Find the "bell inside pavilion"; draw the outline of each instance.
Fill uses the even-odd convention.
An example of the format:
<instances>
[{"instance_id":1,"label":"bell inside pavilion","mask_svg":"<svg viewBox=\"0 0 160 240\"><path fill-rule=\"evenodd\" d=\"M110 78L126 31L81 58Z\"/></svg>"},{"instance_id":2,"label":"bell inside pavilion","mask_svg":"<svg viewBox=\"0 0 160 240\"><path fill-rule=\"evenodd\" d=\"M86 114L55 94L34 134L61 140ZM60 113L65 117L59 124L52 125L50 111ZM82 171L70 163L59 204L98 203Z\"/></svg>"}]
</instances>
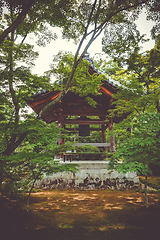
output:
<instances>
[{"instance_id":1,"label":"bell inside pavilion","mask_svg":"<svg viewBox=\"0 0 160 240\"><path fill-rule=\"evenodd\" d=\"M103 148L106 141L106 129L109 128L110 132L113 128L113 123L117 123L121 121L124 117L123 115L121 118L116 117L110 118L108 122L105 120L109 114L109 110L114 107L111 104L113 100L112 95L117 92L117 87L113 80L108 78L108 80L103 81L101 86L99 86L99 92L102 94L96 96L92 95L93 100L97 102L96 108L90 106L85 99L85 97L81 97L68 89L67 93L59 103L50 108L43 116L43 120L47 123L52 123L50 122L56 121L59 127L63 128L67 128L68 130L74 130L68 128L68 124L79 125L79 136L90 136L90 131L97 130L101 130L102 134L102 142ZM40 113L41 109L54 100L60 95L61 91L52 89L52 91L45 91L41 90L39 93L32 96L33 100L27 101L28 105L38 114ZM101 74L98 69L96 69L92 58L90 58L88 52L84 57L90 64L88 71L91 75L95 73ZM114 138L112 137L106 147L110 144L110 149L113 153L115 151L115 147ZM91 125L98 125L100 128L90 128ZM59 140L59 144L64 144L64 139ZM96 119L89 118L90 116L98 117ZM77 119L72 119L72 116L77 116Z\"/></svg>"},{"instance_id":2,"label":"bell inside pavilion","mask_svg":"<svg viewBox=\"0 0 160 240\"><path fill-rule=\"evenodd\" d=\"M112 135L109 143L106 143L106 130L108 127L110 132L113 128L113 124L121 121L127 116L109 118L109 121L105 121L109 114L109 110L114 107L111 103L113 102L112 94L116 93L118 89L113 79L108 78L107 80L103 81L99 89L100 95L95 96L91 96L97 103L96 108L90 106L83 96L81 97L70 90L67 93L60 101L43 114L43 120L47 123L56 122L60 128L64 128L70 131L78 131L80 136L84 137L89 136L91 131L100 130L102 134L102 143L75 143L75 146L82 146L86 144L100 148L105 152L108 147L112 153L116 151L115 146L114 138ZM131 173L123 174L115 171L111 173L107 170L109 161L106 158L98 161L91 159L87 161L79 159L77 162L79 165L79 171L75 173L55 173L51 176L45 176L43 180L36 182L35 187L40 188L66 188L93 189L102 188L121 189L128 189L134 187L139 186L139 180L136 173ZM29 106L38 114L40 113L41 109L54 100L60 95L61 91L52 89L52 91L47 91L41 90L39 93L32 96L32 100L26 101ZM88 53L84 57L90 64L88 71L91 75L95 73L101 74L95 67L93 60L90 57ZM69 127L70 125L79 126L78 129L73 129ZM64 139L59 139L58 144L64 144ZM62 160L62 164L64 163L66 155L64 154ZM69 164L77 163L75 161L72 162L70 157ZM96 124L100 127L93 128ZM72 158L72 153L68 153ZM75 119L72 117L75 116ZM90 117L94 116L94 118Z\"/></svg>"}]
</instances>

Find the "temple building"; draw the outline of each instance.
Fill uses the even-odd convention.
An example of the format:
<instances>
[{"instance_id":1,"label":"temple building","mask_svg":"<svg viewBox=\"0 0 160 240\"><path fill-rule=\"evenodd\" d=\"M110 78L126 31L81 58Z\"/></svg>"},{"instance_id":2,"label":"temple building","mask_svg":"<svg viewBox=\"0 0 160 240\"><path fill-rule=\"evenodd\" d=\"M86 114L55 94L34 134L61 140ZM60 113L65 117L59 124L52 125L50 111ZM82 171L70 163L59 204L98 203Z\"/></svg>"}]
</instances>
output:
<instances>
[{"instance_id":1,"label":"temple building","mask_svg":"<svg viewBox=\"0 0 160 240\"><path fill-rule=\"evenodd\" d=\"M65 129L72 131L74 130L67 126L72 125L79 126L77 130L79 131L79 136L88 136L90 133L90 131L101 130L102 136L102 143L85 143L103 149L104 153L108 147L112 153L116 151L114 138L112 135L109 143L106 143L106 130L108 127L110 132L113 128L113 123L119 123L126 116L109 118L107 122L106 119L109 114L109 110L115 106L111 103L114 101L112 94L115 94L118 90L118 89L113 79L108 78L107 80L104 80L99 88L100 95L90 95L97 103L96 108L92 107L85 99L85 97L81 97L70 90L66 94L58 103L54 105L47 111L43 114L43 119L46 123L57 122L58 126ZM134 182L138 182L136 174L132 173L128 173L128 175L120 174L116 172L109 174L107 167L109 162L105 160L97 161L82 161L79 159L78 163L80 167L80 171L75 174L66 174L62 173L51 177L47 177L40 183L44 186L54 186L53 188L59 185L67 184L71 186L91 186L93 187L98 186L105 185L107 179L114 179L119 178L123 182L122 178L126 178ZM38 115L40 113L41 109L54 100L60 95L61 91L52 89L52 91L45 91L41 90L39 93L32 96L32 100L28 100L27 103ZM89 61L90 65L88 70L91 75L95 73L101 74L95 67L93 60L89 56L87 53L84 58ZM64 144L64 138L58 140L58 144ZM84 145L84 143L76 143L75 145L78 146ZM95 125L98 125L98 128L94 128ZM71 116L76 116L76 119L75 119ZM94 116L94 119L89 117ZM38 184L37 187L41 187Z\"/></svg>"},{"instance_id":2,"label":"temple building","mask_svg":"<svg viewBox=\"0 0 160 240\"><path fill-rule=\"evenodd\" d=\"M102 143L106 143L106 128L109 128L109 130L112 130L114 121L116 123L121 121L124 117L119 118L117 117L111 118L107 121L105 121L107 116L109 115L109 110L113 107L112 103L113 101L112 94L117 93L117 87L113 80L108 79L108 80L103 81L101 86L99 87L99 91L102 95L93 96L95 95L90 95L93 99L93 100L97 102L96 108L92 107L85 99L85 97L81 97L68 89L67 93L59 103L50 108L43 116L43 120L47 123L50 123L56 121L59 127L64 128L69 124L79 125L79 132L80 136L88 136L90 131L96 130L96 128L90 128L90 125L99 125L98 131L101 127L102 135ZM27 103L38 115L40 113L41 109L54 100L60 95L61 91L52 89L52 91L45 91L41 90L39 93L32 96L33 100L28 100ZM85 59L90 62L89 70L88 70L91 75L95 73L101 74L95 67L92 59L91 59L87 53L84 58ZM110 148L113 153L115 149L114 139L112 138L110 142ZM93 116L97 117L97 119L92 119L88 117ZM74 119L68 117L77 116L77 119L73 120ZM63 140L62 138L58 144L63 144ZM106 144L101 144L104 146Z\"/></svg>"}]
</instances>

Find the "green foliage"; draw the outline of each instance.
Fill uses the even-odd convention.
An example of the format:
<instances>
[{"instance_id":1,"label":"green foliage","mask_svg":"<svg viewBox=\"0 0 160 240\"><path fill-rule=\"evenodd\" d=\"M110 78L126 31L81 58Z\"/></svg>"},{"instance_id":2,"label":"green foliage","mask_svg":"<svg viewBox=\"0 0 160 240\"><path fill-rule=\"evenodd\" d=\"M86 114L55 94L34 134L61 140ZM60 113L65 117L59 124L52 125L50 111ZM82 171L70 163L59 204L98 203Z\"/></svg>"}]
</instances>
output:
<instances>
[{"instance_id":1,"label":"green foliage","mask_svg":"<svg viewBox=\"0 0 160 240\"><path fill-rule=\"evenodd\" d=\"M21 192L25 192L29 190L32 186L34 180L42 179L45 173L47 175L59 172L71 172L69 171L76 172L77 170L76 165L64 164L54 160L55 155L60 153L60 152L64 151L64 148L68 149L68 145L62 145L60 146L56 145L56 140L58 137L60 130L55 123L49 124L45 124L42 120L38 120L33 118L32 120L32 124L30 128L27 124L25 126L29 132L26 138L20 146L9 156L4 156L2 157L4 167L3 170L3 177L5 182L4 187L5 192L15 194ZM31 119L29 123L31 124Z\"/></svg>"},{"instance_id":2,"label":"green foliage","mask_svg":"<svg viewBox=\"0 0 160 240\"><path fill-rule=\"evenodd\" d=\"M0 94L1 108L0 117L1 115L0 128L1 132L0 147L0 153L3 154L7 148L12 149L22 134L29 132L32 124L32 119L30 122L30 117L27 113L27 105L25 101L27 99L31 99L31 94L36 92L40 90L40 88L51 89L50 83L48 78L44 77L40 77L36 75L31 74L31 66L33 66L33 62L38 55L37 53L33 52L33 46L23 43L19 44L13 43L9 40L5 40L3 43L0 54L1 66L2 67L0 71L1 75L1 79L0 84L1 90ZM26 119L24 121L20 121L20 118Z\"/></svg>"},{"instance_id":3,"label":"green foliage","mask_svg":"<svg viewBox=\"0 0 160 240\"><path fill-rule=\"evenodd\" d=\"M68 147L68 145L64 145L63 147L56 145L56 140L59 136L59 129L55 123L46 125L43 121L36 119L34 115L28 113L27 105L25 100L30 99L32 94L39 91L41 89L51 89L50 79L46 77L41 77L31 74L31 68L34 64L33 62L39 54L33 51L33 46L24 43L23 41L19 44L16 43L13 38L15 32L12 32L12 39L6 39L1 46L0 60L1 68L1 80L0 84L1 88L0 97L0 138L0 183L4 182L3 187L3 191L9 194L23 193L32 189L36 180L42 178L44 174L52 174L58 172L78 171L75 165L60 164L59 162L54 161L55 155L63 151L63 149ZM20 25L15 34L22 34L23 30L25 31L25 21L24 24ZM10 15L6 15L6 21L10 24Z\"/></svg>"},{"instance_id":4,"label":"green foliage","mask_svg":"<svg viewBox=\"0 0 160 240\"><path fill-rule=\"evenodd\" d=\"M93 1L88 1L84 0L80 1L72 0L58 0L60 1L52 0L21 1L23 0L14 1L2 0L0 7L0 17L2 17L4 8L10 9L12 5L14 12L14 20L16 19L23 9L27 7L28 3L32 2L32 6L28 9L26 17L23 15L23 21L20 21L17 27L18 34L24 35L34 31L39 31L39 33L42 28L46 27L46 23L49 23L52 27L57 26L62 27L62 33L63 37L69 39L73 38L76 42L84 32L88 23L92 25L97 27L100 31L110 24L122 23L123 21L127 25L137 19L137 18L141 11L142 5L147 9L147 18L153 20L156 24L153 29L152 34L154 37L158 35L158 29L159 19L158 15L159 9L159 1L155 0L153 1L149 0L144 3L144 1L131 0L129 1L96 1L96 5ZM133 41L132 35L127 33L128 38L126 40ZM47 35L46 42L48 41L48 34L41 34L41 39ZM122 44L124 48L125 40ZM118 39L122 41L121 37ZM126 36L126 30L124 34ZM90 15L91 11L93 13ZM89 30L91 33L93 32Z\"/></svg>"},{"instance_id":5,"label":"green foliage","mask_svg":"<svg viewBox=\"0 0 160 240\"><path fill-rule=\"evenodd\" d=\"M103 73L109 76L116 75L117 72L121 70L121 69L118 65L118 63L111 60L108 61L104 60L100 57L99 59L95 61L95 64L98 69Z\"/></svg>"},{"instance_id":6,"label":"green foliage","mask_svg":"<svg viewBox=\"0 0 160 240\"><path fill-rule=\"evenodd\" d=\"M81 1L75 1L72 6L72 11L69 12L70 22L64 25L63 32L63 37L67 39L74 39L77 43L77 38L79 38L84 32L88 23L91 25L91 30L88 31L88 35L94 31L94 27L96 27L98 33L98 29L104 29L109 35L113 35L112 29L106 30L111 26L115 25L119 25L123 23L125 24L127 29L125 31L121 28L120 30L117 26L117 32L122 32L125 39L122 43L122 38L114 35L114 40L118 43L120 47L128 49L128 42L132 41L135 45L135 42L133 38L132 31L128 31L134 28L134 24L130 24L135 20L136 20L141 12L142 5L142 1L133 0L127 1L129 0L123 1L89 1L83 0ZM151 1L149 0L145 5L143 1L143 7L148 7L147 15L151 15L152 10L155 17L156 13L156 8L159 12L159 4L158 0ZM157 23L159 23L159 19L157 16ZM106 39L110 37L106 34ZM91 11L93 13L90 15ZM156 29L158 30L158 25ZM108 45L110 48L109 44Z\"/></svg>"},{"instance_id":7,"label":"green foliage","mask_svg":"<svg viewBox=\"0 0 160 240\"><path fill-rule=\"evenodd\" d=\"M25 108L27 105L25 101L31 94L36 92L40 90L40 88L45 88L43 89L51 88L49 83L49 79L35 75L31 74L30 68L33 66L33 62L39 54L33 52L33 46L26 44L14 44L11 49L11 42L6 40L3 45L0 57L4 61L1 61L1 67L2 67L0 71L1 75L1 80L0 85L1 89L0 97L1 103L4 108L3 114L5 114L5 120L11 120L9 124L13 123L14 116L15 118L14 108L18 109L22 109L21 117L25 112ZM10 57L8 53L8 49L13 50L12 51L12 57ZM10 62L12 62L12 71L10 68ZM3 123L2 128L5 129L4 122ZM6 124L7 126L7 121Z\"/></svg>"},{"instance_id":8,"label":"green foliage","mask_svg":"<svg viewBox=\"0 0 160 240\"><path fill-rule=\"evenodd\" d=\"M119 72L117 72L116 76L112 74L112 78L120 82L122 86L119 86L120 91L118 91L113 97L117 100L112 103L116 107L110 111L114 117L114 112L118 117L125 113L132 113L132 119L135 115L147 112L153 113L156 112L160 112L160 108L159 101L160 97L159 80L160 73L159 69L160 63L159 58L160 60L160 43L158 40L154 48L141 54L137 52L131 54L129 58L125 60L128 66L127 70L123 70Z\"/></svg>"},{"instance_id":9,"label":"green foliage","mask_svg":"<svg viewBox=\"0 0 160 240\"><path fill-rule=\"evenodd\" d=\"M22 21L18 21L16 25L16 29L13 29L18 35L25 36L30 33L34 33L37 38L36 43L40 46L44 46L49 43L56 38L56 35L52 33L52 31L48 28L48 24L53 27L57 26L61 27L68 23L71 16L72 8L76 1L72 0L61 0L57 1L45 0L26 0L28 1L19 0L15 1L3 0L0 6L0 17L2 17L2 23L0 26L3 32L7 25L11 26L12 22L9 15L12 11L13 16L13 20L16 20L22 13ZM28 10L26 16L21 12L26 9ZM8 10L7 15L6 13L6 9ZM28 8L29 4L31 6ZM4 12L5 14L1 14Z\"/></svg>"},{"instance_id":10,"label":"green foliage","mask_svg":"<svg viewBox=\"0 0 160 240\"><path fill-rule=\"evenodd\" d=\"M144 35L140 36L140 32L136 29L136 24L128 19L124 19L126 20L121 23L111 23L105 30L104 36L102 40L103 51L109 55L112 59L120 65L122 65L123 61L123 59L127 59L131 54L140 49L140 45L139 47L140 42L143 43L148 40L144 40Z\"/></svg>"},{"instance_id":11,"label":"green foliage","mask_svg":"<svg viewBox=\"0 0 160 240\"><path fill-rule=\"evenodd\" d=\"M92 146L88 144L87 144L83 146L80 146L76 147L76 153L80 154L79 155L79 158L77 159L83 160L103 160L106 155L102 154L104 153L102 152L96 147ZM72 156L76 159L78 158L76 157L78 156Z\"/></svg>"},{"instance_id":12,"label":"green foliage","mask_svg":"<svg viewBox=\"0 0 160 240\"><path fill-rule=\"evenodd\" d=\"M123 172L125 173L129 171L133 172L137 172L138 174L147 175L151 174L151 170L149 168L149 163L153 163L160 164L159 160L160 150L160 113L145 113L133 120L132 132L129 138L123 139L123 142L119 146L116 153L113 156L109 168L112 169L116 168L119 172Z\"/></svg>"},{"instance_id":13,"label":"green foliage","mask_svg":"<svg viewBox=\"0 0 160 240\"><path fill-rule=\"evenodd\" d=\"M83 146L80 146L76 147L76 151L77 153L80 152L85 152L83 153L88 152L93 152L97 153L100 152L98 148L87 144Z\"/></svg>"},{"instance_id":14,"label":"green foliage","mask_svg":"<svg viewBox=\"0 0 160 240\"><path fill-rule=\"evenodd\" d=\"M147 186L154 188L154 189L159 190L160 189L160 185L152 183L148 181L147 180L147 184L146 182ZM141 178L139 178L141 183L145 184L145 180Z\"/></svg>"},{"instance_id":15,"label":"green foliage","mask_svg":"<svg viewBox=\"0 0 160 240\"><path fill-rule=\"evenodd\" d=\"M90 134L90 136L82 137L83 136L78 136L76 137L76 141L84 143L92 142L95 143L99 143L97 142L101 143L102 141L101 131L91 131Z\"/></svg>"},{"instance_id":16,"label":"green foliage","mask_svg":"<svg viewBox=\"0 0 160 240\"><path fill-rule=\"evenodd\" d=\"M147 16L147 20L151 20L155 23L154 24L151 30L151 35L153 39L157 39L157 38L159 35L159 29L160 13L159 15L160 9L160 4L159 0L154 0L156 1L150 1L150 4L146 4L145 9L146 7Z\"/></svg>"},{"instance_id":17,"label":"green foliage","mask_svg":"<svg viewBox=\"0 0 160 240\"><path fill-rule=\"evenodd\" d=\"M114 25L118 23L129 23L128 18L136 19L140 11L136 6L141 5L141 1L134 0L130 1L95 1L95 4L90 1L58 0L60 1L40 0L33 2L32 6L18 23L11 31L11 35L7 36L1 45L0 62L1 66L0 119L0 134L1 138L0 151L1 156L0 163L0 181L12 182L14 186L22 185L16 188L21 189L28 184L31 180L41 178L44 172L50 173L52 168L52 172L64 170L64 166L59 166L57 162L50 163L56 153L63 151L68 147L73 148L69 145L61 147L51 143L56 138L58 133L52 124L47 126L28 114L25 108L26 104L25 99L29 99L31 94L37 92L41 88L46 89L50 89L49 77L41 77L31 74L31 68L38 54L33 51L33 47L23 42L28 33L33 32L38 36L38 44L44 46L52 40L56 38L46 26L46 22L53 26L59 26L63 27L63 36L69 39L72 38L76 41L83 34L82 40L78 48L75 58L70 54L61 54L57 55L59 63L55 62L52 73L56 74L58 83L55 84L55 88L64 89L72 72L74 77L69 83L70 90L74 91L75 93L85 97L89 94L97 95L101 82L105 79L105 75L89 74L88 71L89 62L77 58L84 39L88 36L92 36L85 49L84 53L101 32L109 24ZM154 112L157 103L159 91L157 87L158 83L159 70L158 66L159 62L159 44L149 55L142 56L138 55L136 50L134 53L125 43L132 42L134 47L137 47L137 38L140 39L139 35L136 31L136 37L130 32L124 42L119 35L124 50L132 53L128 63L131 71L137 71L134 76L136 88L136 91L132 92L132 85L127 94L131 97L130 102L121 101L117 103L118 108L115 110L120 113L131 110L135 106L133 103L137 102L136 111L142 111L142 105L145 105L148 112ZM1 14L2 22L0 26L0 34L4 31L5 27L12 26L13 21L15 20L30 1L13 1L1 0L0 11L5 7L9 10L7 14ZM91 106L96 106L96 102L90 97L85 98ZM20 34L23 38L21 44L16 44L15 40ZM26 184L22 184L21 177L25 170ZM150 79L146 81L147 71L150 73ZM144 86L150 95L145 96ZM139 62L133 66L132 61ZM133 96L138 93L137 100ZM77 68L74 73L72 66ZM126 100L126 96L121 92L124 97L122 99ZM93 25L93 31L88 27ZM143 72L139 77L139 70ZM70 166L65 168L72 170ZM154 100L154 105L152 110L152 104ZM151 3L158 3L156 0ZM127 87L128 81L125 82ZM154 5L151 9L155 9ZM150 92L153 91L154 95Z\"/></svg>"},{"instance_id":18,"label":"green foliage","mask_svg":"<svg viewBox=\"0 0 160 240\"><path fill-rule=\"evenodd\" d=\"M96 102L90 97L87 95L91 94L93 95L97 95L101 94L98 91L101 84L103 80L107 79L106 78L103 74L99 75L95 73L96 74L90 75L88 71L88 69L90 64L87 60L82 60L76 69L71 85L69 89L70 90L76 94L77 94L82 97L83 96L85 96L89 104L94 107L96 106ZM63 88L66 84L70 76L72 69L74 58L74 56L70 53L64 52L60 52L54 57L53 62L55 63L51 65L51 70L47 72L46 73L47 76L51 76L53 74L54 77L56 77L56 81L54 83L54 89L57 89L62 90Z\"/></svg>"}]
</instances>

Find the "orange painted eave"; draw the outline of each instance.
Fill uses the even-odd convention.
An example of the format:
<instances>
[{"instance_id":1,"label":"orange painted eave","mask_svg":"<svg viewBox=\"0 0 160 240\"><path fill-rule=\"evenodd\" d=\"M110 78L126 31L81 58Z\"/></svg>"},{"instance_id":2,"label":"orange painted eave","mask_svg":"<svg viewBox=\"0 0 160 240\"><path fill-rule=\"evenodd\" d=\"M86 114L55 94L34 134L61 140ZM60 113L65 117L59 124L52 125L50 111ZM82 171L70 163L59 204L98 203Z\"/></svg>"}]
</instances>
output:
<instances>
[{"instance_id":1,"label":"orange painted eave","mask_svg":"<svg viewBox=\"0 0 160 240\"><path fill-rule=\"evenodd\" d=\"M105 88L106 87L100 86L100 91L110 96L112 96L113 92L110 91Z\"/></svg>"},{"instance_id":2,"label":"orange painted eave","mask_svg":"<svg viewBox=\"0 0 160 240\"><path fill-rule=\"evenodd\" d=\"M47 103L45 104L52 102L54 100L60 95L61 91L57 92L59 93L54 94L54 96L46 96L45 98L37 100L35 100L31 103L29 104L32 109L36 112L37 112L35 108L35 107L40 104Z\"/></svg>"}]
</instances>

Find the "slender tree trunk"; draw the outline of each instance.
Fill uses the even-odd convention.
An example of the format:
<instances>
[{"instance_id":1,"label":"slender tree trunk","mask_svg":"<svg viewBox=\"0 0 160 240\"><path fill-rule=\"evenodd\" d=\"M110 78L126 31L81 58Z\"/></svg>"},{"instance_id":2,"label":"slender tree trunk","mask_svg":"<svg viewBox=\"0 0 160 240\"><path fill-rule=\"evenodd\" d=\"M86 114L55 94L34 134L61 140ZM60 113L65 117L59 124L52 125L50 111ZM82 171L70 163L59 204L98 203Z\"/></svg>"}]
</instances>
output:
<instances>
[{"instance_id":1,"label":"slender tree trunk","mask_svg":"<svg viewBox=\"0 0 160 240\"><path fill-rule=\"evenodd\" d=\"M5 150L2 154L2 156L9 156L19 145L24 139L27 136L28 132L22 133L18 138L17 135L14 131L17 129L19 122L19 112L20 106L19 108L18 98L15 93L14 85L13 80L14 82L13 70L14 58L13 54L14 40L15 31L16 30L12 29L11 34L11 45L9 49L8 54L9 66L8 64L7 69L9 72L9 76L8 81L9 89L11 97L13 104L13 113L11 119L8 124L9 125L11 121L14 117L14 125L13 133L10 139L7 139L8 142ZM4 165L3 160L0 160L0 188L2 188L2 184L4 175ZM13 18L13 8L11 3L10 6L11 21L12 25L14 21ZM6 132L8 127L8 125L6 128Z\"/></svg>"},{"instance_id":2,"label":"slender tree trunk","mask_svg":"<svg viewBox=\"0 0 160 240\"><path fill-rule=\"evenodd\" d=\"M3 164L3 160L0 159L0 192L2 192L2 186L3 178L3 174L4 170L2 169L4 169Z\"/></svg>"},{"instance_id":3,"label":"slender tree trunk","mask_svg":"<svg viewBox=\"0 0 160 240\"><path fill-rule=\"evenodd\" d=\"M149 207L148 202L147 189L147 176L145 176L145 198L146 208L148 208Z\"/></svg>"},{"instance_id":4,"label":"slender tree trunk","mask_svg":"<svg viewBox=\"0 0 160 240\"><path fill-rule=\"evenodd\" d=\"M35 181L36 183L37 178L35 178L32 184L32 186L29 192L29 194L27 200L27 211L29 211L29 203L30 197L32 190L34 187Z\"/></svg>"},{"instance_id":5,"label":"slender tree trunk","mask_svg":"<svg viewBox=\"0 0 160 240\"><path fill-rule=\"evenodd\" d=\"M48 110L63 98L67 92L67 91L70 86L75 73L77 67L82 60L85 54L90 46L94 41L101 33L104 29L111 18L115 16L119 13L123 11L128 10L143 4L144 3L148 1L149 0L146 0L142 1L142 2L127 6L128 7L122 7L119 9L118 10L117 5L113 6L115 7L115 11L114 11L108 16L106 18L103 23L102 23L98 26L97 27L98 22L98 18L101 4L101 2L100 0L98 6L97 11L96 8L97 0L94 0L88 19L88 21L86 25L84 33L81 40L79 44L75 55L74 62L70 76L66 84L66 85L60 95L54 100L41 109L38 118L42 118L43 120L44 113ZM89 32L88 31L94 11L95 11L97 12L94 25L94 29ZM79 58L78 59L78 55L83 44L87 36L91 36L90 39L84 48Z\"/></svg>"},{"instance_id":6,"label":"slender tree trunk","mask_svg":"<svg viewBox=\"0 0 160 240\"><path fill-rule=\"evenodd\" d=\"M13 69L14 71L13 66L14 62L13 57L14 37L15 31L11 31L11 45L9 49L8 57L9 59L9 67L8 65L9 75L8 81L9 89L10 93L14 108L14 113L12 117L12 120L14 115L14 125L13 133L7 145L7 147L5 151L4 150L3 155L8 155L8 156L15 150L15 146L17 146L16 142L17 144L22 136L20 136L17 141L17 135L14 131L16 131L17 128L19 123L19 112L20 106L19 108L18 98L16 95L14 87L14 82ZM13 8L11 4L10 5L11 22L13 23Z\"/></svg>"},{"instance_id":7,"label":"slender tree trunk","mask_svg":"<svg viewBox=\"0 0 160 240\"><path fill-rule=\"evenodd\" d=\"M19 120L19 108L16 95L15 92L13 84L14 79L13 72L14 68L13 70L13 53L14 41L14 37L15 33L13 30L11 33L11 45L9 51L9 77L8 79L9 89L11 96L14 107L14 109L15 115L14 113L15 118L14 123L15 121L14 130L16 130ZM11 15L11 21L13 24L13 9L11 4L10 3ZM15 142L16 138L17 135L13 133L12 138L11 138L13 143Z\"/></svg>"},{"instance_id":8,"label":"slender tree trunk","mask_svg":"<svg viewBox=\"0 0 160 240\"><path fill-rule=\"evenodd\" d=\"M160 100L157 100L156 106L158 114L159 112L160 114Z\"/></svg>"}]
</instances>

